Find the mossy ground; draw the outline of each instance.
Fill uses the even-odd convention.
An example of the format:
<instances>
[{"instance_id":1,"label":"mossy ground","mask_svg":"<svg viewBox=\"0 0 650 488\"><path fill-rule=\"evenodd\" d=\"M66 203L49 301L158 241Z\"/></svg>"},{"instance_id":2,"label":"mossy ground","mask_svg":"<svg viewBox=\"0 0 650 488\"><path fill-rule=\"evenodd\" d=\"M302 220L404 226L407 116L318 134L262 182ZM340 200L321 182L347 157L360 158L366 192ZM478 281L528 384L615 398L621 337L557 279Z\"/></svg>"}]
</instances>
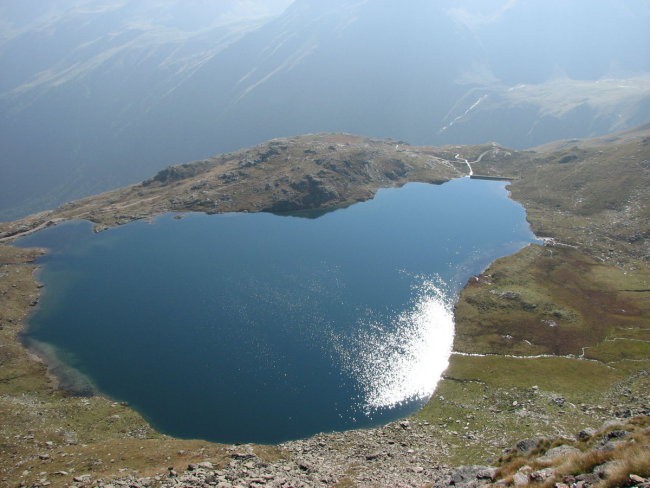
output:
<instances>
[{"instance_id":1,"label":"mossy ground","mask_svg":"<svg viewBox=\"0 0 650 488\"><path fill-rule=\"evenodd\" d=\"M533 245L512 256L497 261L463 290L456 308L456 328L454 351L473 355L452 354L449 367L434 396L418 415L443 427L440 432L450 442L452 463L474 463L495 459L503 448L522 438L553 435L569 435L586 426L597 427L622 404L648 406L650 351L650 310L646 292L630 291L648 289L648 271L640 266L633 271L605 265L574 249Z\"/></svg>"}]
</instances>

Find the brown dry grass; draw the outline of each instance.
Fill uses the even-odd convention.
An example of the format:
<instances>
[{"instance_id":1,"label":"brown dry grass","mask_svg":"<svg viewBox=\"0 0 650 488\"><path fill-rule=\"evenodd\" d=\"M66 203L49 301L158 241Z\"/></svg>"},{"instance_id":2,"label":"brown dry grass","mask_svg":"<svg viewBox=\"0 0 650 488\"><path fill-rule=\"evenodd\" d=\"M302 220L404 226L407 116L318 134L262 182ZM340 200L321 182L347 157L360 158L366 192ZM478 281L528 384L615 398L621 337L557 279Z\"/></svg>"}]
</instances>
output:
<instances>
[{"instance_id":1,"label":"brown dry grass","mask_svg":"<svg viewBox=\"0 0 650 488\"><path fill-rule=\"evenodd\" d=\"M647 445L643 446L635 445L628 445L621 449L617 450L613 458L614 462L606 472L605 478L598 486L598 488L609 488L630 486L634 484L630 479L630 475L635 475L645 478L650 477L650 447Z\"/></svg>"},{"instance_id":2,"label":"brown dry grass","mask_svg":"<svg viewBox=\"0 0 650 488\"><path fill-rule=\"evenodd\" d=\"M554 475L542 482L529 484L543 488L551 488L568 477L592 473L599 466L606 465L602 481L595 486L602 488L626 487L635 484L629 479L632 474L645 478L650 478L650 416L639 416L630 419L616 428L626 430L628 434L621 443L611 450L603 449L601 442L612 428L605 428L596 433L591 439L585 441L569 442L563 438L561 444L572 444L581 449L581 453L558 459L553 462L539 462L539 455L544 454L547 449L555 446L558 442L547 441L528 455L501 459L503 463L496 474L500 484L512 485L515 473L524 466L530 466L533 471L549 467L554 469Z\"/></svg>"},{"instance_id":3,"label":"brown dry grass","mask_svg":"<svg viewBox=\"0 0 650 488\"><path fill-rule=\"evenodd\" d=\"M599 451L593 450L577 455L570 456L559 468L559 473L563 475L577 475L583 473L591 473L595 467L609 461L612 457L612 453L603 451Z\"/></svg>"},{"instance_id":4,"label":"brown dry grass","mask_svg":"<svg viewBox=\"0 0 650 488\"><path fill-rule=\"evenodd\" d=\"M504 465L499 468L496 474L497 479L502 479L511 480L512 476L523 466L527 465L528 458L518 457Z\"/></svg>"}]
</instances>

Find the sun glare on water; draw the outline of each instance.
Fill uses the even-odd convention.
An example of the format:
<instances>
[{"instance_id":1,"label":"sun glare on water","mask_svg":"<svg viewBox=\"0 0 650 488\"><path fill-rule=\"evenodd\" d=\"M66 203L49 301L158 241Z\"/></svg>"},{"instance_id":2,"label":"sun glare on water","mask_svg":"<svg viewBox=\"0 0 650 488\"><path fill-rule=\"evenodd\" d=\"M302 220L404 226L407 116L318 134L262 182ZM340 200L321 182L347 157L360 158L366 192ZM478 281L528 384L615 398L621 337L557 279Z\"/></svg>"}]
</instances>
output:
<instances>
[{"instance_id":1,"label":"sun glare on water","mask_svg":"<svg viewBox=\"0 0 650 488\"><path fill-rule=\"evenodd\" d=\"M348 361L348 366L360 384L363 391L363 409L368 414L379 409L395 407L408 401L427 399L433 393L442 374L447 367L453 343L454 327L451 297L431 280L425 280L415 288L415 297L408 308L391 319L389 324L369 324L358 338L358 352L354 361Z\"/></svg>"}]
</instances>

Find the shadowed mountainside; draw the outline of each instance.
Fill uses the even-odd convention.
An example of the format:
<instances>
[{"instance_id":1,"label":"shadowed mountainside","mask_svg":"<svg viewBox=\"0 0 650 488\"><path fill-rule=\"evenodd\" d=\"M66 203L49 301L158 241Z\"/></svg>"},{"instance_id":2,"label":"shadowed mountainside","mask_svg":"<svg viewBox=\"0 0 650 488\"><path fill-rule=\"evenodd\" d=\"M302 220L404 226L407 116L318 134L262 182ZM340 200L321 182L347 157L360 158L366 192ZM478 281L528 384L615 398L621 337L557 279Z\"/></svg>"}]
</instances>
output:
<instances>
[{"instance_id":1,"label":"shadowed mountainside","mask_svg":"<svg viewBox=\"0 0 650 488\"><path fill-rule=\"evenodd\" d=\"M301 0L196 2L108 2L97 0L57 0L42 8L37 1L0 3L0 159L0 219L6 220L140 180L174 161L184 161L250 146L269 139L303 133L342 132L403 139L415 145L474 144L492 140L520 149L563 137L591 137L650 121L649 6L636 0L577 0L550 5L542 1L411 0L407 5L384 0L340 1Z\"/></svg>"}]
</instances>

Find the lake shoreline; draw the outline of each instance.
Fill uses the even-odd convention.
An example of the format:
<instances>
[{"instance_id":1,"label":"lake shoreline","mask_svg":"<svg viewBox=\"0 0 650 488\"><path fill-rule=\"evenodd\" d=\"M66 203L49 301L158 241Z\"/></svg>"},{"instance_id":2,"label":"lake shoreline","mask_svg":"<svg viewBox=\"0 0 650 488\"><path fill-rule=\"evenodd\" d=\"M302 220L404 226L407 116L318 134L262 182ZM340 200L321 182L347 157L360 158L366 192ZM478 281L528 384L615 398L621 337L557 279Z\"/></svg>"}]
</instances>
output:
<instances>
[{"instance_id":1,"label":"lake shoreline","mask_svg":"<svg viewBox=\"0 0 650 488\"><path fill-rule=\"evenodd\" d=\"M353 270L345 271L348 268L336 264L347 251L338 248L336 252L330 250L330 244L319 248L319 232L325 232L323 242L327 242L327 235L334 233L350 244L359 241L359 245L344 244L345 249L360 257L362 251L374 256L378 251L385 259L395 259L386 262L386 271L381 273L381 282L387 284L381 287L384 292L390 283L391 303L396 297L403 297L392 305L399 307L387 316L380 315L387 328L382 332L382 343L393 341L395 348L386 350L382 355L361 346L358 340L348 336L346 349L340 349L342 343L330 352L334 353L339 350L340 360L320 366L334 374L345 374L349 380L358 382L358 388L364 389L354 390L358 394L364 393L364 397L357 399L357 394L339 398L329 396L317 401L319 408L323 407L316 428L301 427L304 422L312 421L306 416L306 420L295 420L300 418L300 412L316 409L317 405L301 407L297 399L290 403L299 405L292 410L282 409L292 419L291 425L272 435L265 434L264 426L253 429L249 425L255 424L242 419L242 434L238 434L235 429L225 430L215 425L214 428L208 428L209 422L200 422L204 432L212 433L211 441L236 440L240 442L280 442L287 438L300 439L320 431L341 431L349 428L366 428L411 414L420 409L408 405L422 405L423 391L429 391L430 386L438 382L427 381L427 374L421 370L425 363L432 374L440 374L445 367L437 365L436 361L422 357L423 341L427 341L427 350L436 351L441 340L450 341L443 330L450 318L453 305L448 302L458 296L459 289L471 275L482 272L495 256L507 254L513 246L518 247L535 239L525 221L522 208L513 202L500 184L469 182L469 180L459 179L442 187L411 183L400 189L380 190L380 195L358 207L354 206L329 214L324 220L303 219L280 219L271 215L260 215L256 217L253 214L229 214L226 219L196 214L194 217L180 222L175 217L178 214L165 214L164 218L156 218L154 227L147 224L121 229L119 233L124 244L116 245L114 240L118 234L111 233L114 237L104 235L91 236L87 225L76 224L46 231L46 235L36 235L26 240L23 238L18 243L22 247L36 246L51 247L56 256L57 268L52 268L43 278L50 287L56 274L73 273L74 276L85 269L84 272L106 277L90 278L93 282L108 282L111 288L104 289L100 284L101 291L93 291L84 299L84 290L77 291L64 310L72 310L71 321L77 320L75 317L85 317L78 320L89 325L75 332L62 333L52 329L54 319L63 325L55 329L68 329L65 319L49 318L44 322L42 318L48 316L52 301L41 301L39 307L46 307L45 311L40 310L32 321L32 326L38 329L23 335L23 342L34 353L42 358L50 373L57 378L58 387L71 395L89 396L92 393L101 393L108 398L131 403L133 398L128 393L118 393L109 386L113 377L120 377L119 357L109 371L96 373L92 381L70 364L71 357L92 365L92 358L87 358L88 353L102 357L111 356L116 347L108 336L99 342L112 344L104 350L95 347L91 352L83 344L92 344L96 336L103 337L103 331L111 329L111 336L120 336L119 327L110 327L111 323L116 323L116 319L111 319L111 309L124 300L128 304L128 297L119 298L122 282L131 281L122 274L129 272L126 267L123 273L112 272L107 275L108 262L101 264L107 259L122 262L125 258L129 263L135 259L145 276L149 276L146 259L137 249L130 251L133 246L128 243L131 235L140 244L147 235L156 242L176 242L170 234L181 237L189 232L195 243L200 235L203 245L194 244L190 253L191 256L202 256L199 260L204 263L211 260L215 266L225 251L229 257L231 245L224 242L224 235L239 236L246 221L265 234L271 243L264 251L256 248L249 252L243 250L247 247L242 243L236 245L237 252L230 259L244 259L246 263L255 263L255 274L262 272L262 277L270 274L264 274L264 269L252 254L265 256L270 253L265 261L279 262L271 275L276 276L278 273L297 273L299 270L291 271L291 263L299 257L303 267L312 261L304 261L316 253L318 262L307 265L315 270L320 270L322 261L338 270L336 280L331 282L318 271L312 278L321 280L319 287L325 287L325 291L340 294L340 288L351 279L349 273ZM191 429L192 423L165 423L166 410L152 409L150 402L158 396L153 391L149 391L147 400L141 400L137 411L151 420L153 425L170 435L178 435L180 432L183 437L201 436L201 429L195 428L190 434L182 435L183 424ZM199 288L217 290L220 285L205 283L206 276L229 276L227 264L217 268L223 271L208 273L201 271L191 275L179 274L179 271L171 271L173 283L195 279ZM85 246L99 245L107 238L117 246L109 254L101 253L96 258L83 259L83 263L78 263L66 249L85 249ZM125 344L122 354L131 355L133 347L138 350L138 361L148 362L145 345L132 334L130 344ZM416 207L441 208L450 206L450 208L442 217L437 212L429 212L406 223L406 216L398 217L399 212L417 213ZM176 243L173 250L165 251L158 245L156 253L163 253L167 257L157 257L175 269L173 256L182 256L183 250ZM286 288L286 281L274 285L271 281L263 286L280 287L301 303L309 297L302 295L301 289ZM455 257L454 251L445 244L449 240L463 242L463 247L472 250L467 256ZM176 333L166 328L164 317L154 318L147 312L147 320L157 324L156 328L162 334L168 335ZM170 373L170 379L178 375L198 378L204 373L198 370L184 372L182 363ZM394 366L403 362L400 360L403 354L396 350L398 342L400 350L404 347L418 355L409 360L409 365ZM177 345L168 354L177 352L179 345L192 333L193 328L188 324L183 328L182 337L170 341ZM192 392L183 393L184 384L174 384L171 379L166 386L185 398L191 398ZM347 418L326 421L329 410L350 412ZM425 275L433 273L446 283L440 288L428 279L421 283ZM165 345L147 340L156 355L165 354ZM400 257L404 252L397 253L394 258L391 249L396 246L413 250L408 253L408 261ZM349 359L352 349L362 347L358 352L367 360L359 359L356 364ZM236 373L228 373L230 361L216 368L221 374L234 378ZM185 296L178 305L196 309L200 304L192 305L192 296ZM326 336L321 339L314 339L315 332L309 334L310 343L328 344ZM93 297L111 297L108 309L95 301L98 299ZM366 405L374 409L362 416L359 402L373 402ZM182 408L174 408L174 418L185 419ZM355 301L355 288L346 289L346 296ZM291 262L285 260L285 250L298 246L291 253ZM474 201L482 211L470 206L462 207L462 202ZM362 236L373 230L371 242L362 242ZM281 237L275 234L289 235L289 241L273 244ZM309 386L300 382L302 395L309 395ZM169 272L162 273L157 279L159 283L166 282ZM395 228L403 229L395 237L397 240L393 245L391 236ZM136 312L132 324L125 327L132 332L138 321ZM69 356L61 357L53 345L61 347ZM254 399L254 392L246 396L255 406L261 402ZM349 320L333 315L331 319L342 324ZM244 357L237 361L237 368L246 368ZM340 340L345 341L344 335L353 331L341 328ZM194 315L193 321L202 323L209 319ZM441 305L444 302L444 309L449 311L442 316L436 304ZM77 301L94 303L91 311ZM376 330L363 341L364 343L381 333ZM104 385L104 391L99 390L92 384L94 381ZM92 325L89 321L95 317L104 325ZM180 260L183 268L194 266L186 260ZM149 390L138 388L137 394L140 398ZM423 314L437 314L425 323ZM275 342L266 336L267 347L272 348ZM360 270L354 273L355 282L364 274ZM368 286L373 287L369 281L362 289L365 299ZM196 398L192 403L204 401L206 405L214 401ZM367 307L379 307L380 303L365 302ZM228 341L228 334L219 333L221 341ZM244 402L236 396L232 400L233 405ZM64 337L74 337L69 348ZM209 376L200 381L206 386L210 384ZM192 343L205 343L201 338L189 340ZM322 391L325 380L310 384L320 384L319 391ZM283 425L281 416L271 423ZM70 254L72 260L68 266L66 263L66 254ZM290 430L312 430L306 433L295 433ZM222 236L216 242L212 236L216 233ZM361 268L375 269L376 265L361 266ZM85 285L84 289L95 290L95 286ZM413 242L404 236L418 236ZM419 244L422 239L431 244L425 246ZM247 280L245 270L239 279ZM51 260L47 259L41 263L46 267ZM274 371L286 363L275 364ZM489 228L501 229L490 234ZM399 312L399 322L392 315ZM155 383L157 380L152 378L145 383ZM314 302L314 306L324 299L322 297ZM172 364L176 355L166 361ZM179 296L176 290L173 295L177 301ZM297 329L293 335L302 337ZM355 259L355 266L358 266L360 258ZM95 259L101 260L99 264L94 264ZM210 390L219 391L216 385ZM362 328L355 335L367 330ZM390 339L396 334L401 338ZM385 229L376 235L377 229ZM410 273L404 273L403 269L409 269ZM302 321L301 314L295 320ZM147 302L156 300L146 297ZM431 256L432 251L437 257L434 259ZM277 329L281 335L284 328ZM88 335L88 340L79 339ZM296 381L300 381L301 376L296 376ZM498 222L490 224L492 218ZM66 290L69 285L61 284ZM209 312L211 318L216 312ZM256 356L255 365L260 361ZM206 247L210 251L204 255ZM267 306L275 306L270 301ZM114 375L107 379L106 374ZM281 394L283 398L290 393ZM378 272L373 270L372 277ZM283 315L292 313L287 310ZM335 399L336 403L328 407ZM232 421L238 423L235 416ZM356 221L362 217L363 222ZM237 328L236 322L231 326ZM40 332L42 326L45 334ZM399 376L402 380L395 382ZM282 383L278 387L282 391ZM207 348L214 351L213 347Z\"/></svg>"},{"instance_id":2,"label":"lake shoreline","mask_svg":"<svg viewBox=\"0 0 650 488\"><path fill-rule=\"evenodd\" d=\"M643 413L648 381L642 372L650 369L645 350L630 349L634 342L607 343L608 331L600 331L591 341L590 355L603 364L585 369L580 361L565 359L518 362L504 358L456 357L429 402L404 428L398 423L388 429L404 429L406 446L419 439L430 440L414 449L422 465L439 458L443 463L427 464L434 471L414 470L406 447L389 459L401 475L420 479L438 480L454 465L492 458L494 462L503 448L524 437L561 433L571 435L584 426L597 426L606 419ZM3 482L36 482L40 468L24 470L27 460L36 458L51 473L60 470L70 475L48 475L53 486L68 486L73 475L90 472L94 479L115 476L119 469L137 470L141 476L164 472L168 466L209 459L217 465L227 465L238 448L197 441L173 440L154 431L132 410L102 397L78 398L67 396L46 379L44 366L31 360L17 338L39 292L34 274L36 253L0 244L0 262L5 276L0 284L2 304L0 317L4 376L0 382L0 409L8 420L3 429L8 449L0 461ZM575 224L577 217L553 218L553 212L521 190L534 181L514 160L498 163L485 157L480 165L493 166L495 174L522 174L511 186L512 197L523 204L535 234L549 236L579 248L531 246L511 256L499 259L465 286L454 311L457 327L454 351L483 353L490 348L527 348L527 336L520 336L515 323L547 320L545 308L576 325L591 323L594 312L624 325L635 319L641 328L648 320L648 311L641 296L624 290L647 289L647 269L637 260L635 248L610 241L615 257L599 261L600 247L583 245L581 230ZM388 445L383 430L371 429L378 443L363 438L364 431L326 435L284 446L250 446L259 459L291 465L297 474L308 472L299 467L302 445L325 457L327 451L345 453L329 467L337 480L357 478L345 472L354 464L370 476L381 476L381 462L372 467L375 446L380 454ZM60 212L70 217L93 214L95 225L114 225L142 217L157 206L137 209L127 215L110 207L129 195L118 192L64 207ZM498 328L484 338L476 327L476 311L486 308L496 310L488 319L515 331L516 345ZM579 305L589 290L597 290L606 308L592 311ZM4 236L21 225L30 225L57 216L50 212L18 224L0 224ZM629 317L612 314L608 304L621 304L634 315ZM345 450L347 437L359 434L354 453ZM474 159L485 149L481 147L463 156ZM564 157L540 154L545 163ZM642 338L642 328L630 332L630 338ZM432 179L416 171L407 178ZM541 340L534 348L541 350L552 345ZM549 169L555 173L568 167L552 164ZM586 385L584 379L593 375L599 380ZM102 460L91 466L82 459ZM627 136L621 144L637 144ZM458 150L448 150L450 160ZM603 146L596 145L595 155ZM510 371L508 375L494 373Z\"/></svg>"}]
</instances>

